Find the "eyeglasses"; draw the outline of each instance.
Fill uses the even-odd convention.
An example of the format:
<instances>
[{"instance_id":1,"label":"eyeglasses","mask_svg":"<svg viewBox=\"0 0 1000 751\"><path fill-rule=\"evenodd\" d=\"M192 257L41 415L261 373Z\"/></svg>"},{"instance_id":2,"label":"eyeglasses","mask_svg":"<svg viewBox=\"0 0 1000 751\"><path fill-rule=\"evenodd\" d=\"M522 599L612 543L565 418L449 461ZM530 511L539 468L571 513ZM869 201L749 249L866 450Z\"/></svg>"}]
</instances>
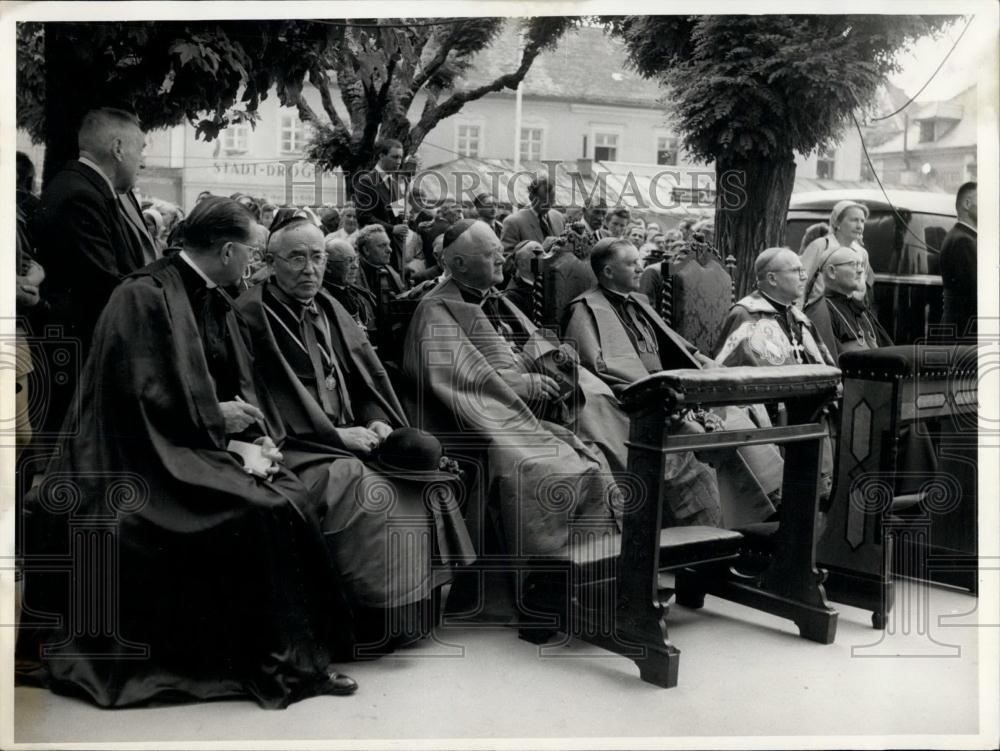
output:
<instances>
[{"instance_id":1,"label":"eyeglasses","mask_svg":"<svg viewBox=\"0 0 1000 751\"><path fill-rule=\"evenodd\" d=\"M286 257L282 256L275 256L275 258L280 259L289 266L292 270L300 272L304 270L308 263L315 267L323 267L327 263L328 257L327 252L309 254L299 253L294 253Z\"/></svg>"},{"instance_id":2,"label":"eyeglasses","mask_svg":"<svg viewBox=\"0 0 1000 751\"><path fill-rule=\"evenodd\" d=\"M771 269L769 273L785 273L789 272L794 273L798 275L800 279L804 279L808 277L804 268L800 266L800 267L789 268L783 269Z\"/></svg>"},{"instance_id":3,"label":"eyeglasses","mask_svg":"<svg viewBox=\"0 0 1000 751\"><path fill-rule=\"evenodd\" d=\"M862 271L865 267L863 262L857 261L851 261L847 262L842 262L828 265L834 267L847 266L852 266L858 271Z\"/></svg>"},{"instance_id":4,"label":"eyeglasses","mask_svg":"<svg viewBox=\"0 0 1000 751\"><path fill-rule=\"evenodd\" d=\"M258 246L252 245L234 240L235 243L240 245L248 250L250 261L254 263L260 263L263 259L263 250Z\"/></svg>"}]
</instances>

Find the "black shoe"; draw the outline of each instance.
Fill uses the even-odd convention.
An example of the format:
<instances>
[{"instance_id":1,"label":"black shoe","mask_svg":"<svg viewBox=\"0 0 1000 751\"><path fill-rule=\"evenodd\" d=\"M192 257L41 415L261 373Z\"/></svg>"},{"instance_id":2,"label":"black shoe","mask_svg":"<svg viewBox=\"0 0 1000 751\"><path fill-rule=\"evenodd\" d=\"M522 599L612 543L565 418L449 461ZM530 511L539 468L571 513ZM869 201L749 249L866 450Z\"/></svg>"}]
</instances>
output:
<instances>
[{"instance_id":1,"label":"black shoe","mask_svg":"<svg viewBox=\"0 0 1000 751\"><path fill-rule=\"evenodd\" d=\"M358 688L357 682L352 678L344 674L335 672L331 672L328 677L327 686L324 693L330 695L336 695L345 696L350 695L356 692Z\"/></svg>"}]
</instances>

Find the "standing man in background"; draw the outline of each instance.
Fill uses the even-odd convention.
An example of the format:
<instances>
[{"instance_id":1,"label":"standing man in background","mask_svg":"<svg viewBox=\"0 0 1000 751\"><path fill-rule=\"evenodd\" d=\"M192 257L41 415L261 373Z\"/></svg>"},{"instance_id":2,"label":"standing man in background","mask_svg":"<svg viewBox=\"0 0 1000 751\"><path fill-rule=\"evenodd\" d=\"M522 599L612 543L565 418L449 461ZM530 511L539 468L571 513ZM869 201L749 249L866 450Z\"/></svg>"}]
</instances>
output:
<instances>
[{"instance_id":1,"label":"standing man in background","mask_svg":"<svg viewBox=\"0 0 1000 751\"><path fill-rule=\"evenodd\" d=\"M954 337L959 338L976 333L977 295L977 182L967 182L959 188L956 198L957 222L945 237L940 254L940 266L943 288L943 304L942 323L954 325Z\"/></svg>"},{"instance_id":2,"label":"standing man in background","mask_svg":"<svg viewBox=\"0 0 1000 751\"><path fill-rule=\"evenodd\" d=\"M378 161L372 170L356 177L354 197L359 228L375 224L382 226L392 243L392 266L400 270L404 243L408 233L408 228L405 222L405 188L400 171L403 158L403 146L398 140L384 138L377 146Z\"/></svg>"},{"instance_id":3,"label":"standing man in background","mask_svg":"<svg viewBox=\"0 0 1000 751\"><path fill-rule=\"evenodd\" d=\"M78 359L65 370L70 376L63 383L49 383L49 406L45 422L46 431L57 432L76 385L76 377L86 359L94 326L109 297L121 278L146 264L143 246L123 212L118 194L130 192L134 188L139 171L143 166L144 134L135 115L124 110L106 107L90 111L84 117L78 133L79 158L68 163L56 174L44 191L33 221L33 232L38 251L38 260L47 272L44 294L50 305L50 323L62 325L64 335L78 342Z\"/></svg>"}]
</instances>

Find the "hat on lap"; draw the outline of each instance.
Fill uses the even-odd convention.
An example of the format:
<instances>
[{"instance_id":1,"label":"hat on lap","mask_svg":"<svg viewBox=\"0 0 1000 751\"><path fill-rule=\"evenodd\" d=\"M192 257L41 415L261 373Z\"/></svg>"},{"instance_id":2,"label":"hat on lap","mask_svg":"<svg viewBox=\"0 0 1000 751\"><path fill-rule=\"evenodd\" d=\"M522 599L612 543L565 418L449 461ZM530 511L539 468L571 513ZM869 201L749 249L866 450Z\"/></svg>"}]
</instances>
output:
<instances>
[{"instance_id":1,"label":"hat on lap","mask_svg":"<svg viewBox=\"0 0 1000 751\"><path fill-rule=\"evenodd\" d=\"M425 482L456 480L460 478L455 474L441 470L443 451L438 439L413 427L405 427L394 430L373 453L371 464L395 479Z\"/></svg>"}]
</instances>

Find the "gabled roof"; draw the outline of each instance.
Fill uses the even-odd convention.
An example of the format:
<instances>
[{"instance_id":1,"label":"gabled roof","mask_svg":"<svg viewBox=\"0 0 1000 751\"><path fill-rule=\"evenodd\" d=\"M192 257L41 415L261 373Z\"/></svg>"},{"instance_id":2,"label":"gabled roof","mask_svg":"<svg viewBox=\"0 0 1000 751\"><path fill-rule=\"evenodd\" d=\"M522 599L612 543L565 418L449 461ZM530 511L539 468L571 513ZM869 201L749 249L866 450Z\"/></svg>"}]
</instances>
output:
<instances>
[{"instance_id":1,"label":"gabled roof","mask_svg":"<svg viewBox=\"0 0 1000 751\"><path fill-rule=\"evenodd\" d=\"M605 34L601 28L584 27L567 32L560 40L555 49L542 52L535 60L522 83L522 96L612 105L620 105L660 110L665 109L658 101L664 92L656 81L644 79L636 71L625 69L626 52L622 41ZM520 57L521 47L518 42L518 23L510 22L490 47L477 54L469 71L455 84L461 88L488 83L504 72L513 71ZM500 95L513 96L513 91L505 89Z\"/></svg>"},{"instance_id":2,"label":"gabled roof","mask_svg":"<svg viewBox=\"0 0 1000 751\"><path fill-rule=\"evenodd\" d=\"M977 86L973 85L953 98L942 102L932 102L919 107L910 118L910 124L907 136L907 151L915 152L932 149L975 147L977 143ZM919 120L928 117L935 118L935 114L944 124L953 122L954 126L944 131L942 135L931 142L919 143L920 127ZM868 150L874 155L901 153L903 149L903 133L896 136L882 144ZM954 116L955 112L960 113L961 119L956 121L942 115Z\"/></svg>"}]
</instances>

